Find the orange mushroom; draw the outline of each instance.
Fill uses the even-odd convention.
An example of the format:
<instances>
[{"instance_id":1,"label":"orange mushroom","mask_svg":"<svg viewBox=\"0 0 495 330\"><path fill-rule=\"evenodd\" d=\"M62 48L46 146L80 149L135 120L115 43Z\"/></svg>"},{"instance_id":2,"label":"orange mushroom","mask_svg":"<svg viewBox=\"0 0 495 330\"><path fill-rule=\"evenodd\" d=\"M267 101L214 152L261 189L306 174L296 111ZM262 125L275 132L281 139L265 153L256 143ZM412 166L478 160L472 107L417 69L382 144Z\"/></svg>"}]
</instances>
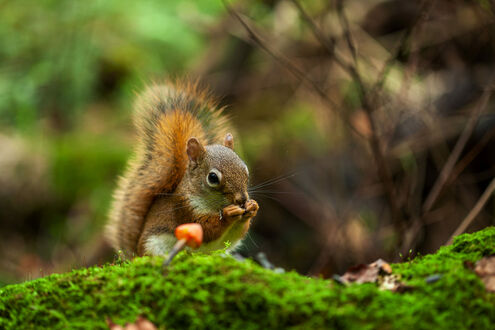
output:
<instances>
[{"instance_id":1,"label":"orange mushroom","mask_svg":"<svg viewBox=\"0 0 495 330\"><path fill-rule=\"evenodd\" d=\"M178 226L175 230L175 234L176 238L180 241L185 239L185 244L192 248L198 248L202 243L203 235L203 231L201 225L196 223L189 223L183 224Z\"/></svg>"},{"instance_id":2,"label":"orange mushroom","mask_svg":"<svg viewBox=\"0 0 495 330\"><path fill-rule=\"evenodd\" d=\"M202 244L203 236L203 231L201 225L196 223L187 223L178 226L175 230L175 235L178 240L170 252L168 257L165 261L163 265L167 266L179 251L180 252L186 245L192 248L197 249Z\"/></svg>"}]
</instances>

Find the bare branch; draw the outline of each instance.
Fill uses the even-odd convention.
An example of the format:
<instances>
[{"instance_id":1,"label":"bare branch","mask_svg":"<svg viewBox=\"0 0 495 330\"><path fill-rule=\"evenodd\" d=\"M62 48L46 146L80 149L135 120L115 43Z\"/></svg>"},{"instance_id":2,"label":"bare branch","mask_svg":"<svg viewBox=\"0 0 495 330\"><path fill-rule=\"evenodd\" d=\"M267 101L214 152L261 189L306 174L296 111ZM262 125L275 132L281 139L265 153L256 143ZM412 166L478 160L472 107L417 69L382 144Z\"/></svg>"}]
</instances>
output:
<instances>
[{"instance_id":1,"label":"bare branch","mask_svg":"<svg viewBox=\"0 0 495 330\"><path fill-rule=\"evenodd\" d=\"M363 100L366 89L362 82L361 78L357 71L355 66L349 64L344 60L336 53L334 52L335 40L327 38L313 20L307 13L297 0L291 0L294 4L300 13L303 18L310 27L315 37L320 43L327 51L330 56L334 59L337 64L355 80L358 85L361 98Z\"/></svg>"},{"instance_id":2,"label":"bare branch","mask_svg":"<svg viewBox=\"0 0 495 330\"><path fill-rule=\"evenodd\" d=\"M493 83L495 79L495 74L493 74L491 78L488 86L483 93L478 105L468 121L454 148L450 154L437 179L434 184L423 205L423 213L428 212L432 207L450 176L465 146L478 122L480 116L486 107L493 91Z\"/></svg>"},{"instance_id":3,"label":"bare branch","mask_svg":"<svg viewBox=\"0 0 495 330\"><path fill-rule=\"evenodd\" d=\"M270 48L267 45L241 16L228 4L224 0L224 5L232 16L236 18L248 33L251 40L262 49L297 78L304 82L307 86L311 87L311 90L315 91L331 110L338 114L345 124L356 134L361 137L363 136L350 122L334 101L330 99L326 91L323 90L316 82L311 79L292 63L291 61L281 54Z\"/></svg>"},{"instance_id":4,"label":"bare branch","mask_svg":"<svg viewBox=\"0 0 495 330\"><path fill-rule=\"evenodd\" d=\"M357 59L356 48L352 40L349 28L349 23L344 14L342 6L342 2L339 3L339 16L341 16L341 22L342 22L348 45L354 59L354 65L346 65L344 61L337 56L334 56L337 63L345 70L349 73L358 86L360 97L364 111L371 127L371 136L368 141L374 158L379 176L384 185L389 205L391 209L392 221L400 237L403 231L402 217L400 213L400 208L397 203L394 184L392 178L391 172L386 161L382 150L376 123L372 115L374 108L371 103L368 91L357 70ZM315 36L323 43L326 39L323 37L323 34L313 21L300 5L297 0L292 0L296 5L302 15L311 27Z\"/></svg>"},{"instance_id":5,"label":"bare branch","mask_svg":"<svg viewBox=\"0 0 495 330\"><path fill-rule=\"evenodd\" d=\"M344 10L344 0L338 0L337 3L337 10L338 12L341 25L344 27L344 36L346 40L347 44L352 56L354 64L357 68L357 49L352 38L350 31L350 25L347 17Z\"/></svg>"},{"instance_id":6,"label":"bare branch","mask_svg":"<svg viewBox=\"0 0 495 330\"><path fill-rule=\"evenodd\" d=\"M397 59L401 54L405 53L408 48L410 48L410 45L414 36L421 27L428 17L431 10L436 1L437 0L423 0L420 6L420 9L418 14L411 25L404 33L400 39L397 46L395 51L392 54L386 61L381 69L377 79L373 86L372 91L372 95L377 94L383 87L386 78L388 73Z\"/></svg>"},{"instance_id":7,"label":"bare branch","mask_svg":"<svg viewBox=\"0 0 495 330\"><path fill-rule=\"evenodd\" d=\"M333 43L329 42L322 32L302 7L297 0L291 0L295 5L303 18L310 27L314 35L325 48L334 58L337 64L348 73L357 85L363 109L370 124L371 131L371 135L368 141L375 161L379 177L383 183L386 193L391 212L392 221L397 232L402 236L403 229L402 216L396 198L395 188L389 167L382 150L376 123L373 117L374 107L369 96L368 90L361 78L357 70L357 59L356 48L352 40L352 36L350 35L349 24L344 14L343 8L340 8L339 13L349 47L354 59L354 65L349 65L335 53L333 51ZM343 6L341 2L339 6Z\"/></svg>"},{"instance_id":8,"label":"bare branch","mask_svg":"<svg viewBox=\"0 0 495 330\"><path fill-rule=\"evenodd\" d=\"M477 144L461 159L460 159L455 167L452 171L452 173L449 178L448 182L453 182L476 157L491 140L495 135L495 130L488 130L483 136Z\"/></svg>"},{"instance_id":9,"label":"bare branch","mask_svg":"<svg viewBox=\"0 0 495 330\"><path fill-rule=\"evenodd\" d=\"M311 18L297 0L290 0L296 7L303 18L312 29L313 33L320 43L320 44L324 46L331 57L335 56L334 50L335 48L335 38L327 38L322 32L316 25L312 18ZM341 59L338 57L336 57L336 61L343 67L347 66L343 62L341 63Z\"/></svg>"},{"instance_id":10,"label":"bare branch","mask_svg":"<svg viewBox=\"0 0 495 330\"><path fill-rule=\"evenodd\" d=\"M463 233L473 221L483 208L486 203L495 190L495 177L490 183L481 196L473 208L468 214L448 240L445 244L452 244L453 238Z\"/></svg>"}]
</instances>

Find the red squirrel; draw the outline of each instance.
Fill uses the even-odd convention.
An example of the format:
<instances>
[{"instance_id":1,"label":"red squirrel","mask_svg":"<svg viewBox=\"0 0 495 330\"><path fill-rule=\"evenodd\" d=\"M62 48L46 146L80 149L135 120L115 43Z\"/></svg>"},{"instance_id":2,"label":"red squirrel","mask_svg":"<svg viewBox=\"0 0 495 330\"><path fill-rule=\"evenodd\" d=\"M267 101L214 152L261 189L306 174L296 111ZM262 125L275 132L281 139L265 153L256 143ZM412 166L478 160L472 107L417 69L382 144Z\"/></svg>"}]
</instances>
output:
<instances>
[{"instance_id":1,"label":"red squirrel","mask_svg":"<svg viewBox=\"0 0 495 330\"><path fill-rule=\"evenodd\" d=\"M201 224L204 232L203 244L198 251L206 252L224 248L227 240L233 248L242 240L259 208L257 202L249 198L247 187L249 174L247 166L234 151L234 141L230 121L205 90L199 88L197 84L184 82L168 82L162 85L153 85L139 96L135 106L134 119L138 134L134 157L129 161L127 171L120 179L116 190L106 230L107 239L116 250L121 250L127 255L163 255L168 253L175 242L173 234L176 227L184 223L194 222Z\"/></svg>"}]
</instances>

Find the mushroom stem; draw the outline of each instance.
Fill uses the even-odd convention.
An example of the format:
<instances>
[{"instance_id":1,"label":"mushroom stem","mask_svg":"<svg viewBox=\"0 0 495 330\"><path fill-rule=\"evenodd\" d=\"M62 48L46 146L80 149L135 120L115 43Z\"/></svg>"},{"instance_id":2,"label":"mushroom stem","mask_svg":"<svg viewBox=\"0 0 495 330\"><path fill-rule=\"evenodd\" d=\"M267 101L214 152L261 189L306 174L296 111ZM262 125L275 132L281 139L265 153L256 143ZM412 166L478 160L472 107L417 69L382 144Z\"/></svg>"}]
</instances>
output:
<instances>
[{"instance_id":1,"label":"mushroom stem","mask_svg":"<svg viewBox=\"0 0 495 330\"><path fill-rule=\"evenodd\" d=\"M168 258L164 261L163 266L164 267L168 266L172 260L176 255L179 252L184 248L187 242L187 240L185 239L179 239L173 247L171 251L168 256Z\"/></svg>"}]
</instances>

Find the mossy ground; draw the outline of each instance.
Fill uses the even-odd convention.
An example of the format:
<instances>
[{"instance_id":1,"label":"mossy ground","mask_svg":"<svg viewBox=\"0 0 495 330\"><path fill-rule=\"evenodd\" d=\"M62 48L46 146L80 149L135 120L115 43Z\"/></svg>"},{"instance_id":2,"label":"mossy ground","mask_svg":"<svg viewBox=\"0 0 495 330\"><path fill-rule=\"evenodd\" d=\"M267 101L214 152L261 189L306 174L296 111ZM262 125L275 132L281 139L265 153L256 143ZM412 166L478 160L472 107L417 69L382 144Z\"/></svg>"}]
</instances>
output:
<instances>
[{"instance_id":1,"label":"mossy ground","mask_svg":"<svg viewBox=\"0 0 495 330\"><path fill-rule=\"evenodd\" d=\"M330 328L430 329L489 328L495 323L495 295L487 292L476 274L464 265L465 261L475 262L486 255L495 254L495 228L491 227L477 233L459 236L451 246L442 247L436 254L420 257L405 263L392 265L394 273L401 275L404 282L414 287L412 291L401 293L380 290L376 284L341 286L332 281L308 278L294 273L277 274L263 268L248 260L240 262L227 255L191 255L183 252L173 262L165 277L161 271L161 258L137 258L130 262L78 270L63 274L56 274L40 279L0 289L0 328L106 328L105 320L109 317L117 323L134 322L138 315L142 315L161 328L173 329L192 328L303 328L307 329ZM425 279L432 274L442 274L441 278L433 283L426 283Z\"/></svg>"}]
</instances>

